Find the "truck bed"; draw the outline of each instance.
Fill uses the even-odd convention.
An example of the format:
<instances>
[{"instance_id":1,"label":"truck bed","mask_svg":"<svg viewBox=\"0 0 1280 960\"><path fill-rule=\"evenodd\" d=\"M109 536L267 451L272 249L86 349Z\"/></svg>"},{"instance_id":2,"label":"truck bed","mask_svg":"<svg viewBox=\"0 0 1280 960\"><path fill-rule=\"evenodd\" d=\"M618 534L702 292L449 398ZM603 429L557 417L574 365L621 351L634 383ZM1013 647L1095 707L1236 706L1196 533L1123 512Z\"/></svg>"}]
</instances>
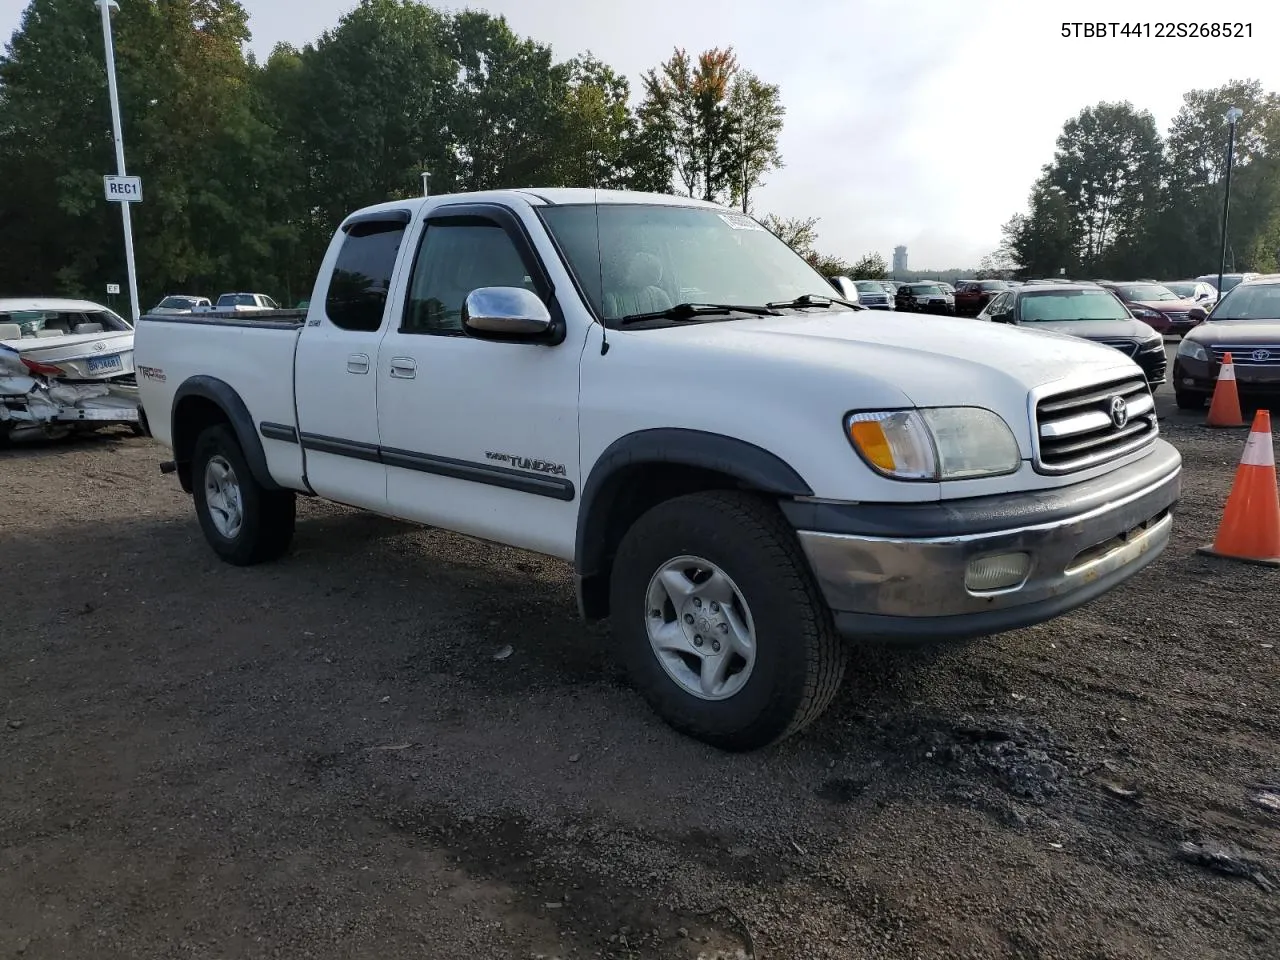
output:
<instances>
[{"instance_id":1,"label":"truck bed","mask_svg":"<svg viewBox=\"0 0 1280 960\"><path fill-rule=\"evenodd\" d=\"M181 386L185 392L225 389L222 384L241 398L253 432L260 433L265 422L297 430L293 368L297 344L306 316L305 310L280 310L252 314L224 312L178 315L145 315L138 321L135 349L139 395L146 411L176 411L175 395ZM264 445L269 470L280 483L304 489L304 469L301 448L295 444L269 443ZM161 417L162 422L147 422L152 434L165 445L172 445L172 422ZM194 395L189 402L200 402Z\"/></svg>"}]
</instances>

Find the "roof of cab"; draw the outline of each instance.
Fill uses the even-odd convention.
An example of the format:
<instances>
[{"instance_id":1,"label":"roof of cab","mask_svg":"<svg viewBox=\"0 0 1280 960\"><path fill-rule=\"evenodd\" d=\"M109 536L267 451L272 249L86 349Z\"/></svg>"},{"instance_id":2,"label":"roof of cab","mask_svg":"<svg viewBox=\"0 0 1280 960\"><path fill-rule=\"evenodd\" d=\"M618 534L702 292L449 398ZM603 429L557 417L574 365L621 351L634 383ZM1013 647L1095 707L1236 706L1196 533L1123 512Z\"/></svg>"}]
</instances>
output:
<instances>
[{"instance_id":1,"label":"roof of cab","mask_svg":"<svg viewBox=\"0 0 1280 960\"><path fill-rule=\"evenodd\" d=\"M518 200L534 206L549 206L595 204L657 204L669 206L695 207L731 213L739 212L715 203L689 197L647 192L585 188L558 188L524 188L434 195L430 197L415 197L375 204L352 212L344 221L375 214L406 210L415 215L428 203L434 205L443 202L510 202Z\"/></svg>"}]
</instances>

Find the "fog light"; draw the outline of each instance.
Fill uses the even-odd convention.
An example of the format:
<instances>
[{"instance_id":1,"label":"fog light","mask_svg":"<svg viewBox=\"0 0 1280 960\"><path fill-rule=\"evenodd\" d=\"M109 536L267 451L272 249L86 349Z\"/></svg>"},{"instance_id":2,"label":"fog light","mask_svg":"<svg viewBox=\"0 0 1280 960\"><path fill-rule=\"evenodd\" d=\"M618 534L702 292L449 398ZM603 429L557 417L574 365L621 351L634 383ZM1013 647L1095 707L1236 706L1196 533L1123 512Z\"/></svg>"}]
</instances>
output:
<instances>
[{"instance_id":1,"label":"fog light","mask_svg":"<svg viewBox=\"0 0 1280 960\"><path fill-rule=\"evenodd\" d=\"M998 590L1018 586L1026 577L1031 567L1031 556L1026 553L1013 553L975 558L966 565L965 585L968 590L978 592Z\"/></svg>"}]
</instances>

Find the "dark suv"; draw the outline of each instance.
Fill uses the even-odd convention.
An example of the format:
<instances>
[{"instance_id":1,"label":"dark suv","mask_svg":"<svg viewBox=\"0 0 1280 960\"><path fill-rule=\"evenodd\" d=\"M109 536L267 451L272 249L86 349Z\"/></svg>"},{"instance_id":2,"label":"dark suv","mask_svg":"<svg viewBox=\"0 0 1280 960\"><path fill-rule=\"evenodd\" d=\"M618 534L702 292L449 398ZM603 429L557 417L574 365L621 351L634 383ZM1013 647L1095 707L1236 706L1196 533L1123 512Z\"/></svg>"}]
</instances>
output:
<instances>
[{"instance_id":1,"label":"dark suv","mask_svg":"<svg viewBox=\"0 0 1280 960\"><path fill-rule=\"evenodd\" d=\"M953 315L955 311L954 297L946 292L936 283L916 283L904 283L898 289L895 300L896 309L900 311L947 315Z\"/></svg>"},{"instance_id":2,"label":"dark suv","mask_svg":"<svg viewBox=\"0 0 1280 960\"><path fill-rule=\"evenodd\" d=\"M1095 285L1062 283L1029 285L997 294L978 315L979 320L1015 324L1028 329L1071 335L1115 348L1132 358L1143 370L1153 390L1165 381L1167 361L1162 335L1132 315L1126 306L1112 293Z\"/></svg>"}]
</instances>

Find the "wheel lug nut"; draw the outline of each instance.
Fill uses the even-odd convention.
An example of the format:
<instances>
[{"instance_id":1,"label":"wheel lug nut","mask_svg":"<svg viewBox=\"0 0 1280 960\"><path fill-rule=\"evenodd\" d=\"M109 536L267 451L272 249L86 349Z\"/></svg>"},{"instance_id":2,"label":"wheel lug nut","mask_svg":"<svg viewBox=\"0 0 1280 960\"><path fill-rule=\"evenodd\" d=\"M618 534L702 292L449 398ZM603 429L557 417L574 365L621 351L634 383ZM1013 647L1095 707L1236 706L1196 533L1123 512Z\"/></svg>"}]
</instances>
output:
<instances>
[{"instance_id":1,"label":"wheel lug nut","mask_svg":"<svg viewBox=\"0 0 1280 960\"><path fill-rule=\"evenodd\" d=\"M695 646L701 647L704 642L702 635L696 635L694 638L694 642ZM718 642L716 642L716 646L718 647Z\"/></svg>"},{"instance_id":2,"label":"wheel lug nut","mask_svg":"<svg viewBox=\"0 0 1280 960\"><path fill-rule=\"evenodd\" d=\"M712 613L720 613L720 605L716 602L711 602L710 608Z\"/></svg>"},{"instance_id":3,"label":"wheel lug nut","mask_svg":"<svg viewBox=\"0 0 1280 960\"><path fill-rule=\"evenodd\" d=\"M721 648L721 643L717 640L713 640L712 644L712 648L714 652L719 652Z\"/></svg>"},{"instance_id":4,"label":"wheel lug nut","mask_svg":"<svg viewBox=\"0 0 1280 960\"><path fill-rule=\"evenodd\" d=\"M660 610L651 610L650 613L650 617L655 619L659 618L663 615Z\"/></svg>"},{"instance_id":5,"label":"wheel lug nut","mask_svg":"<svg viewBox=\"0 0 1280 960\"><path fill-rule=\"evenodd\" d=\"M695 597L693 601L693 605L697 608L701 608L702 602L700 598Z\"/></svg>"},{"instance_id":6,"label":"wheel lug nut","mask_svg":"<svg viewBox=\"0 0 1280 960\"><path fill-rule=\"evenodd\" d=\"M720 633L727 633L728 629L727 624L722 623L718 625L718 629Z\"/></svg>"},{"instance_id":7,"label":"wheel lug nut","mask_svg":"<svg viewBox=\"0 0 1280 960\"><path fill-rule=\"evenodd\" d=\"M685 614L683 619L686 624L692 624L694 621L694 617L690 614Z\"/></svg>"}]
</instances>

